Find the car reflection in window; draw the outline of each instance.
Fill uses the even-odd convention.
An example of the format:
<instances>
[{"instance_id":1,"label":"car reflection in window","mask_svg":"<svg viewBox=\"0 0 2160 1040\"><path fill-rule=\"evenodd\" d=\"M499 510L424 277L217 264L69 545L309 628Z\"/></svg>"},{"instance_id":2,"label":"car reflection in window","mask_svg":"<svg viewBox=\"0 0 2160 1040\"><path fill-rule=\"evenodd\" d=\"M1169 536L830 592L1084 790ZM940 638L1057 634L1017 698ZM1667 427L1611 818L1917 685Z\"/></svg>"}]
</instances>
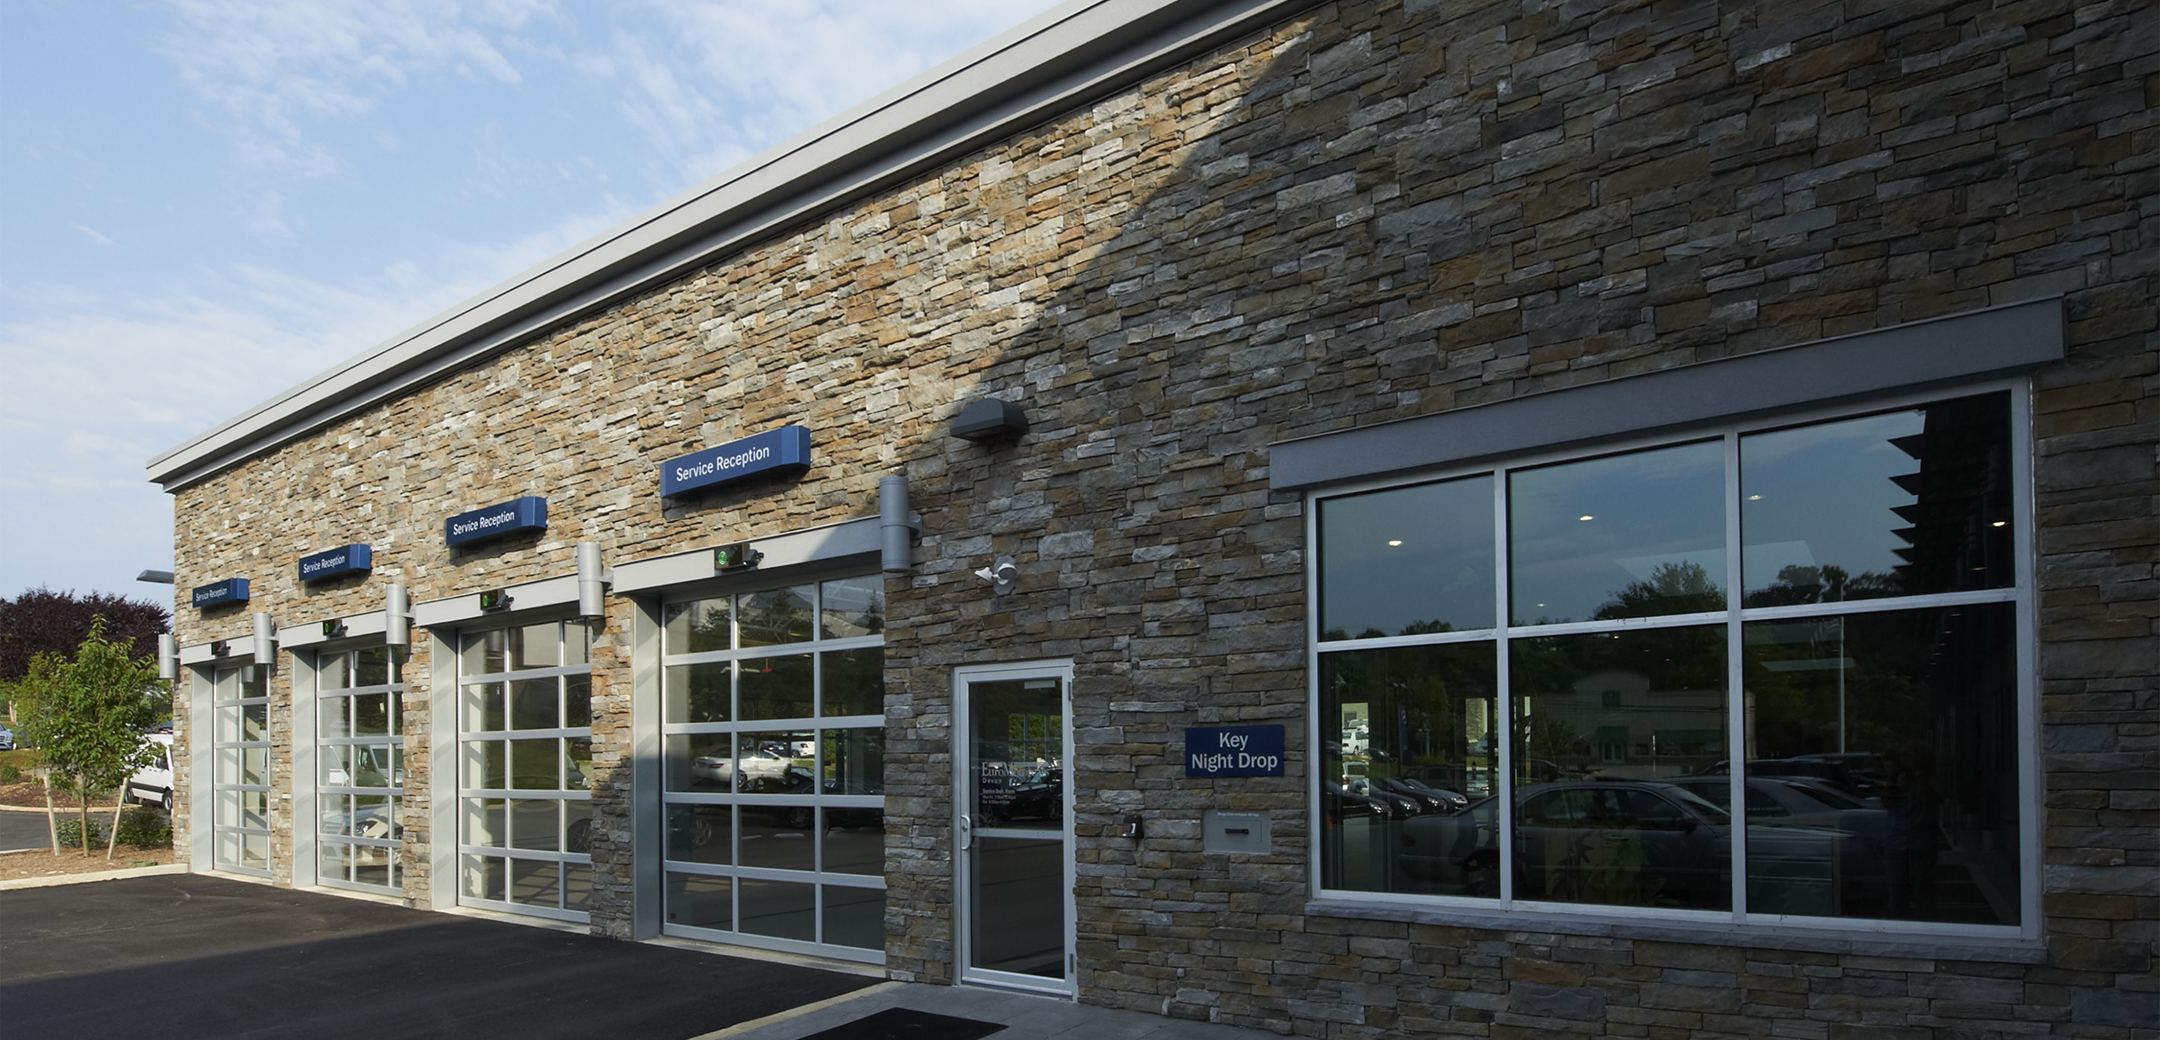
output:
<instances>
[{"instance_id":1,"label":"car reflection in window","mask_svg":"<svg viewBox=\"0 0 2160 1040\"><path fill-rule=\"evenodd\" d=\"M1702 909L1729 909L1731 817L1724 809L1668 782L1581 781L1524 786L1516 795L1514 891L1516 899ZM1454 815L1417 817L1404 824L1400 867L1411 876L1436 882L1441 892L1490 897L1499 893L1498 798L1485 798ZM1751 897L1760 912L1796 912L1778 907L1808 903L1829 881L1840 832L1817 826L1788 826L1751 835Z\"/></svg>"}]
</instances>

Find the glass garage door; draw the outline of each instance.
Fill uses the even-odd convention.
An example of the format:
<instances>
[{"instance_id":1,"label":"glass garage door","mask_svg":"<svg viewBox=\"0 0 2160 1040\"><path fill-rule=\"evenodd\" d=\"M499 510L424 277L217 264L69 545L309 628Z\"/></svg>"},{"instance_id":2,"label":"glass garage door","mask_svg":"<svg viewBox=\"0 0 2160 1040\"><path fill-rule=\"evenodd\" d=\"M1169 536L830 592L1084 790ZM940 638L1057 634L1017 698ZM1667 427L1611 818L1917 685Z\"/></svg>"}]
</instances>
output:
<instances>
[{"instance_id":1,"label":"glass garage door","mask_svg":"<svg viewBox=\"0 0 2160 1040\"><path fill-rule=\"evenodd\" d=\"M589 629L578 620L544 622L461 634L459 716L460 904L578 922L587 921L592 879L590 851L592 750Z\"/></svg>"},{"instance_id":2,"label":"glass garage door","mask_svg":"<svg viewBox=\"0 0 2160 1040\"><path fill-rule=\"evenodd\" d=\"M267 691L261 668L241 667L216 671L213 681L213 731L214 865L219 869L269 876L271 830L268 815L271 784Z\"/></svg>"},{"instance_id":3,"label":"glass garage door","mask_svg":"<svg viewBox=\"0 0 2160 1040\"><path fill-rule=\"evenodd\" d=\"M403 688L399 665L388 646L319 653L316 658L318 794L318 880L321 884L392 894L402 891L402 819L404 779L402 721Z\"/></svg>"},{"instance_id":4,"label":"glass garage door","mask_svg":"<svg viewBox=\"0 0 2160 1040\"><path fill-rule=\"evenodd\" d=\"M872 575L686 599L664 605L664 731L665 933L881 964L884 944L883 713L883 578Z\"/></svg>"}]
</instances>

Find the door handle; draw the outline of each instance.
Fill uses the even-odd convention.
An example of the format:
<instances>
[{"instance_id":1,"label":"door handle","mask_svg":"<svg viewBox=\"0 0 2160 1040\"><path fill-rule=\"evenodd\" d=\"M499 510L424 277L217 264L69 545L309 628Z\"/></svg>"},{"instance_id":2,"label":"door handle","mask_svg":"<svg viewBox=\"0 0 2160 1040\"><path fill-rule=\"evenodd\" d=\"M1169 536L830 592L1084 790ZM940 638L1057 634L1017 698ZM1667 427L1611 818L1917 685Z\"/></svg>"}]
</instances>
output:
<instances>
[{"instance_id":1,"label":"door handle","mask_svg":"<svg viewBox=\"0 0 2160 1040\"><path fill-rule=\"evenodd\" d=\"M958 831L958 846L960 850L965 851L970 849L972 844L972 834L973 826L971 816L964 814L959 816Z\"/></svg>"}]
</instances>

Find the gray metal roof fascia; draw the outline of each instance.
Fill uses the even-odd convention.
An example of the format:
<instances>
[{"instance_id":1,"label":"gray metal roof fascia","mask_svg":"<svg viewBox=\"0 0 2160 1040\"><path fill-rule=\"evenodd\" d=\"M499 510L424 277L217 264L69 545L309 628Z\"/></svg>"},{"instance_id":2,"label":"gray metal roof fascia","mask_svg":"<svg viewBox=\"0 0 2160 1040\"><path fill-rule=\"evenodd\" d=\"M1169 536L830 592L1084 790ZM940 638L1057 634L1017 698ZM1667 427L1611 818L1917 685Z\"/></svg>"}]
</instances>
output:
<instances>
[{"instance_id":1,"label":"gray metal roof fascia","mask_svg":"<svg viewBox=\"0 0 2160 1040\"><path fill-rule=\"evenodd\" d=\"M587 312L672 277L756 236L874 190L890 180L1045 120L1091 96L1113 90L1208 46L1315 4L1316 0L1076 0L1014 28L492 288L148 461L145 476L171 492Z\"/></svg>"}]
</instances>

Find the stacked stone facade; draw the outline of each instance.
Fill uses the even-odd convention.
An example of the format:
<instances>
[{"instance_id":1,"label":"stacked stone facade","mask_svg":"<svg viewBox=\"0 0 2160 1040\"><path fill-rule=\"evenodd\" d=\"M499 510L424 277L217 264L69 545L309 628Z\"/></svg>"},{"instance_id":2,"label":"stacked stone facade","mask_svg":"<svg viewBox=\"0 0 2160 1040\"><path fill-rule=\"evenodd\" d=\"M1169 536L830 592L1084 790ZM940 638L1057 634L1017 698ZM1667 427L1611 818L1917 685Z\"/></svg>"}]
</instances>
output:
<instances>
[{"instance_id":1,"label":"stacked stone facade","mask_svg":"<svg viewBox=\"0 0 2160 1040\"><path fill-rule=\"evenodd\" d=\"M1080 999L1316 1036L2160 1036L2160 709L2155 455L2160 359L2160 27L2136 3L1404 3L1334 3L1224 45L1019 136L952 161L179 491L178 587L248 575L260 609L291 625L380 609L382 581L404 581L419 601L569 573L580 540L621 562L875 514L877 477L905 473L924 531L911 576L887 580L887 968L896 979L954 980L951 681L959 664L1072 659ZM1400 907L1313 903L1305 499L1268 486L1271 443L2005 304L2060 296L2069 356L2033 374L2044 949L1928 940L1752 941L1745 932L1461 924ZM596 931L629 936L630 606L615 598L594 652ZM654 485L658 461L788 423L815 431L817 462L803 478L663 504ZM1284 723L1292 764L1283 778L1187 781L1179 764L1183 727L1233 722ZM429 895L427 804L428 648L408 663L408 897ZM442 545L443 516L530 493L549 498L548 531L463 552ZM959 404L986 394L1022 403L1033 429L1015 443L980 445L946 435ZM1210 807L1270 813L1275 855L1203 854L1199 818ZM293 558L348 541L373 545L374 575L299 587ZM247 611L201 614L180 605L181 642L246 638ZM279 790L290 793L290 679L272 679ZM1019 589L998 597L970 572L1008 554L1019 562ZM290 883L291 815L277 811L279 879ZM1147 837L1116 838L1115 822L1138 815ZM183 774L182 829L198 800Z\"/></svg>"}]
</instances>

